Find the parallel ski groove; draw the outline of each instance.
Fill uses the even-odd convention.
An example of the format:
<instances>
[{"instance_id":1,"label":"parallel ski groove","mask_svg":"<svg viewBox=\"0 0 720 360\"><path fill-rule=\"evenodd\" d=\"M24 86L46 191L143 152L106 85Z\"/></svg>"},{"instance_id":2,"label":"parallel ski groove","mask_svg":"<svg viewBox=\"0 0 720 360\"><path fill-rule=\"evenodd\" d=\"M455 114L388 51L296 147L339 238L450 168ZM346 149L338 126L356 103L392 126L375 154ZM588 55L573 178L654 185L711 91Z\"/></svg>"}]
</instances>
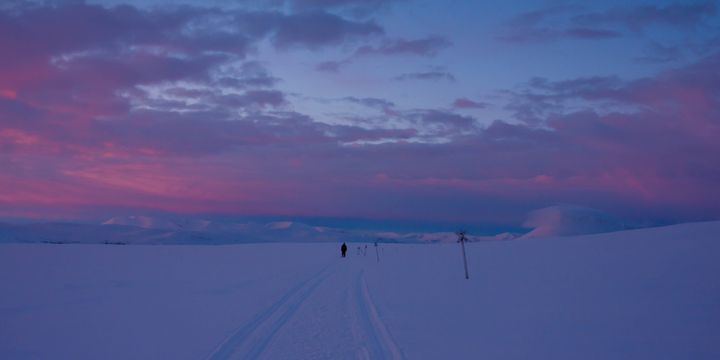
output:
<instances>
[{"instance_id":1,"label":"parallel ski groove","mask_svg":"<svg viewBox=\"0 0 720 360\"><path fill-rule=\"evenodd\" d=\"M365 357L367 359L385 359L383 345L378 337L375 327L372 322L370 312L369 305L364 295L363 286L363 272L362 270L357 273L355 294L359 319L362 331L367 338L365 340L368 346L363 348Z\"/></svg>"},{"instance_id":2,"label":"parallel ski groove","mask_svg":"<svg viewBox=\"0 0 720 360\"><path fill-rule=\"evenodd\" d=\"M254 335L267 322L277 313L281 310L286 303L290 303L289 307L282 314L272 325L270 334L261 337L252 347L249 354L243 358L255 358L248 355L253 354L259 356L275 334L292 316L302 303L322 281L327 275L328 266L306 280L294 286L267 308L255 315L255 317L247 323L240 327L227 337L206 359L213 360L229 359L247 342L248 338ZM295 297L299 293L302 295Z\"/></svg>"},{"instance_id":3,"label":"parallel ski groove","mask_svg":"<svg viewBox=\"0 0 720 360\"><path fill-rule=\"evenodd\" d=\"M326 274L315 280L300 293L300 295L292 299L285 311L281 314L279 318L274 321L270 327L268 333L264 335L255 342L245 358L248 359L256 359L260 357L277 333L293 316L300 307L329 274Z\"/></svg>"},{"instance_id":4,"label":"parallel ski groove","mask_svg":"<svg viewBox=\"0 0 720 360\"><path fill-rule=\"evenodd\" d=\"M373 328L371 332L375 342L380 345L381 357L377 357L378 359L382 358L386 359L401 360L404 358L401 350L395 342L386 326L379 315L376 307L370 295L363 272L361 272L359 276L359 285L362 296L363 304L362 308L365 316L368 318Z\"/></svg>"}]
</instances>

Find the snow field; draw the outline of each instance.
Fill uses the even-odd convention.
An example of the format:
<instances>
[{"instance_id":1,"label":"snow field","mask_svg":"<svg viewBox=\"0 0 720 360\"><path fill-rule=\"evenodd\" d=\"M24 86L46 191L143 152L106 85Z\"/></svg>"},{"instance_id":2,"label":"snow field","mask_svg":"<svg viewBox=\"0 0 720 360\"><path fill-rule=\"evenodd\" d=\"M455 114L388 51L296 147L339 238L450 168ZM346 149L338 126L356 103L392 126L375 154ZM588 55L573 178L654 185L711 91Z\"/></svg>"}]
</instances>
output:
<instances>
[{"instance_id":1,"label":"snow field","mask_svg":"<svg viewBox=\"0 0 720 360\"><path fill-rule=\"evenodd\" d=\"M720 359L720 264L718 260L720 221L586 236L467 244L470 280L464 279L459 245L382 245L379 264L371 244L365 256L356 254L356 244L350 244L348 259L339 258L339 244L253 244L225 246L147 246L2 244L0 252L0 358L6 359L159 359L552 359Z\"/></svg>"}]
</instances>

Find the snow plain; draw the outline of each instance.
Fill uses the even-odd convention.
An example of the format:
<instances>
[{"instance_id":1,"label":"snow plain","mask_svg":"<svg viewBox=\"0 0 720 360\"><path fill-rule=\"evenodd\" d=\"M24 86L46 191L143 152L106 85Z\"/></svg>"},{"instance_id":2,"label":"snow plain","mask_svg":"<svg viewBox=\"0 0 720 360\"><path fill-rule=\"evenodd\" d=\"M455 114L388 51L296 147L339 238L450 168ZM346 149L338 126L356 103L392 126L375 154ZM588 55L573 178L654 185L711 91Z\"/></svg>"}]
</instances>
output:
<instances>
[{"instance_id":1,"label":"snow plain","mask_svg":"<svg viewBox=\"0 0 720 360\"><path fill-rule=\"evenodd\" d=\"M340 259L337 243L217 245L108 245L0 244L0 359L515 359L720 359L720 221L583 236L471 243L468 247L470 280L464 279L458 244L381 244L379 264L371 244L366 255L358 254L357 244L350 244L349 258Z\"/></svg>"}]
</instances>

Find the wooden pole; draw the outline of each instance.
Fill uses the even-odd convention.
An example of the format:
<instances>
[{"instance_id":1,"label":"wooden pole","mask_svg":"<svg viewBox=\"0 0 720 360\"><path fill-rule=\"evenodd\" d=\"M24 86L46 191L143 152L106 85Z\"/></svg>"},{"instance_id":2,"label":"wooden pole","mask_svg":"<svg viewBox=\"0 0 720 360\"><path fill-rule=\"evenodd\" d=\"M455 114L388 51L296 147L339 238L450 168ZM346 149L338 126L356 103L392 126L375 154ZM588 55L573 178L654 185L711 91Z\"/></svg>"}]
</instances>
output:
<instances>
[{"instance_id":1,"label":"wooden pole","mask_svg":"<svg viewBox=\"0 0 720 360\"><path fill-rule=\"evenodd\" d=\"M378 248L378 244L377 240L374 244L376 252L377 263L381 262L380 261Z\"/></svg>"},{"instance_id":2,"label":"wooden pole","mask_svg":"<svg viewBox=\"0 0 720 360\"><path fill-rule=\"evenodd\" d=\"M468 267L467 262L465 248L465 239L461 240L461 244L463 256L464 263L465 277L467 279L469 279Z\"/></svg>"},{"instance_id":3,"label":"wooden pole","mask_svg":"<svg viewBox=\"0 0 720 360\"><path fill-rule=\"evenodd\" d=\"M465 245L464 245L467 240L465 236L466 232L464 231L460 231L456 233L460 239L458 241L461 243L461 247L462 251L464 266L465 276L466 279L469 279L469 275L467 261L466 256Z\"/></svg>"}]
</instances>

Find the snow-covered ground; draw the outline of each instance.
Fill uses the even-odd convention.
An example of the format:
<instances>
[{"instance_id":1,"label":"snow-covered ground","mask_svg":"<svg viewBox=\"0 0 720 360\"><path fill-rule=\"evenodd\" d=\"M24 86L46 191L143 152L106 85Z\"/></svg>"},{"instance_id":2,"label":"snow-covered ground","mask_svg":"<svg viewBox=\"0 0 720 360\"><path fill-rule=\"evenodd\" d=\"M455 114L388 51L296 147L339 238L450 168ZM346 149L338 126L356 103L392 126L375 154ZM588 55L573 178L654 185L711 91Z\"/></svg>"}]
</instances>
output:
<instances>
[{"instance_id":1,"label":"snow-covered ground","mask_svg":"<svg viewBox=\"0 0 720 360\"><path fill-rule=\"evenodd\" d=\"M349 257L341 260L336 243L288 244L252 244L217 246L173 245L151 246L0 244L0 359L10 359L401 359L720 359L720 221L583 236L472 243L468 246L470 280L464 279L458 244L414 245L382 244L379 264L371 244L366 255L358 255L357 244L350 244Z\"/></svg>"}]
</instances>

